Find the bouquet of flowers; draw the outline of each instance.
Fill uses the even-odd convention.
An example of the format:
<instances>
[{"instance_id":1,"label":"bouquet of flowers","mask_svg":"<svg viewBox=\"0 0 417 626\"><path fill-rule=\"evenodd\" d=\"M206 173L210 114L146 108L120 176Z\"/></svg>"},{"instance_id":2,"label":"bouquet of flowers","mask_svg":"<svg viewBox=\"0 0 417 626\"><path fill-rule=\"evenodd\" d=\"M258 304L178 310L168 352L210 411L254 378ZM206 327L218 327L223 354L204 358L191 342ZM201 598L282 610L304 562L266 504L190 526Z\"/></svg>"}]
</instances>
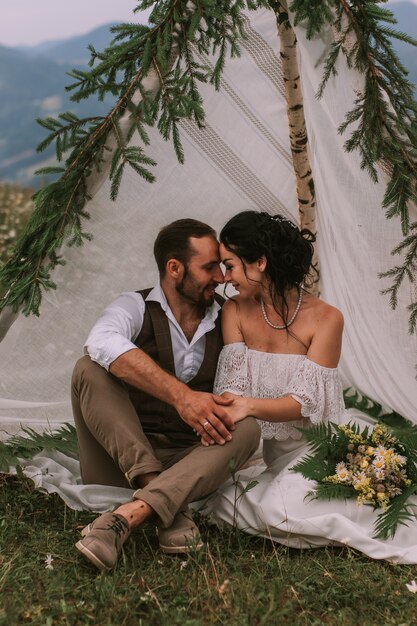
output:
<instances>
[{"instance_id":1,"label":"bouquet of flowers","mask_svg":"<svg viewBox=\"0 0 417 626\"><path fill-rule=\"evenodd\" d=\"M361 431L359 426L354 424L340 425L332 423L301 430L312 448L312 454L305 457L291 469L316 482L316 488L308 494L314 498L328 499L337 498L355 498L358 505L371 505L374 509L381 508L382 512L377 517L375 525L375 538L386 538L394 535L399 524L405 524L415 516L408 502L408 498L417 491L417 428L402 418L399 426L390 428L378 421L373 428L366 427Z\"/></svg>"}]
</instances>

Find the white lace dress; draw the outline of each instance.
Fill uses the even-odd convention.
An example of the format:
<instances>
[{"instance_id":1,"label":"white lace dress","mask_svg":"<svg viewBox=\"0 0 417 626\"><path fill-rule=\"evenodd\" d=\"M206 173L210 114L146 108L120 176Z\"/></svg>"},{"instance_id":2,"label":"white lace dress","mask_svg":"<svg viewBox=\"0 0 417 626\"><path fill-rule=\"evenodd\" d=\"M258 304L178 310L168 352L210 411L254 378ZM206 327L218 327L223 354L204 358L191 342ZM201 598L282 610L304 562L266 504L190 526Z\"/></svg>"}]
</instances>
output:
<instances>
[{"instance_id":1,"label":"white lace dress","mask_svg":"<svg viewBox=\"0 0 417 626\"><path fill-rule=\"evenodd\" d=\"M355 501L319 501L306 498L307 493L314 487L314 483L303 478L301 474L292 471L291 467L310 451L297 427L305 427L325 421L340 423L349 421L364 422L366 415L344 409L342 389L337 370L319 366L302 355L271 354L248 349L244 343L235 343L224 347L220 356L215 384L215 393L229 391L238 395L267 398L274 398L291 395L301 404L302 420L283 423L259 422L262 430L264 463L237 472L239 485L238 496L249 482L255 479L258 484L236 499L236 487L230 480L214 495L205 502L202 512L211 516L217 522L236 523L243 530L249 533L267 537L291 547L302 548L320 547L329 544L346 544L376 559L385 559L400 563L417 563L417 522L398 528L394 538L384 541L373 539L374 525L378 511L367 505L358 506Z\"/></svg>"}]
</instances>

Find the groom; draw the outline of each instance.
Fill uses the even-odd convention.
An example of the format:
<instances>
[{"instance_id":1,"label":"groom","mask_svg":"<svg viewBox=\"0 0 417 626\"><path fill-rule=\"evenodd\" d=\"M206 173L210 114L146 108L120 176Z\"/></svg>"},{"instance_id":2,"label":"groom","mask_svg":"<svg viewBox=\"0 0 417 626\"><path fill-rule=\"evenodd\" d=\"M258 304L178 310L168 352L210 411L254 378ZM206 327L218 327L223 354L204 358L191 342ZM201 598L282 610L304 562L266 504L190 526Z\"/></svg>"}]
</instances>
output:
<instances>
[{"instance_id":1,"label":"groom","mask_svg":"<svg viewBox=\"0 0 417 626\"><path fill-rule=\"evenodd\" d=\"M114 512L103 514L83 530L83 537L76 545L77 549L100 570L112 570L123 545L132 530L152 516L156 516L160 549L168 553L178 553L203 546L187 505L217 489L230 475L231 458L238 468L253 454L259 444L259 427L252 417L234 425L227 411L228 402L212 393L217 361L222 345L220 322L221 300L215 293L216 286L223 282L216 236L212 227L192 219L181 219L161 229L153 246L161 282L152 289L123 294L105 310L89 334L85 347L86 355L76 363L72 383L72 403L79 445L82 478L85 483L131 487L135 489L133 500L118 507Z\"/></svg>"}]
</instances>

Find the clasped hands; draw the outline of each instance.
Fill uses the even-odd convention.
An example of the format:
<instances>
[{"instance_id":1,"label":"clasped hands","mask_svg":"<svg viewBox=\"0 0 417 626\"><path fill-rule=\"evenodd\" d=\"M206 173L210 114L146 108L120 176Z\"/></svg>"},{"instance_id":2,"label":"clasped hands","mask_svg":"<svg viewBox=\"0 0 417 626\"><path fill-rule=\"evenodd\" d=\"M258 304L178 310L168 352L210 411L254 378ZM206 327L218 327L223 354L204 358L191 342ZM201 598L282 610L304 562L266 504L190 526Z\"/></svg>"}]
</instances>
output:
<instances>
[{"instance_id":1,"label":"clasped hands","mask_svg":"<svg viewBox=\"0 0 417 626\"><path fill-rule=\"evenodd\" d=\"M203 392L189 391L176 406L180 416L201 438L201 445L208 446L216 444L223 445L232 439L232 433L235 428L235 424L249 415L248 410L248 398L226 392L221 395Z\"/></svg>"}]
</instances>

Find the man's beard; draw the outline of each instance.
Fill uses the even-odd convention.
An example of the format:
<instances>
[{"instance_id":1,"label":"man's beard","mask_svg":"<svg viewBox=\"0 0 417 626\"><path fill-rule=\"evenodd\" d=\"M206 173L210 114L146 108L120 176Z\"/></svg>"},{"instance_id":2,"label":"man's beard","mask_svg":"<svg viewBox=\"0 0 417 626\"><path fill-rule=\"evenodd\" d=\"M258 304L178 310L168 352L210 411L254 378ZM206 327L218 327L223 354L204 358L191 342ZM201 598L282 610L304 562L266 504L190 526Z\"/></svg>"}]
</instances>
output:
<instances>
[{"instance_id":1,"label":"man's beard","mask_svg":"<svg viewBox=\"0 0 417 626\"><path fill-rule=\"evenodd\" d=\"M203 310L212 305L214 301L214 294L208 297L204 295L205 289L210 288L214 289L217 285L217 283L206 285L202 290L189 274L187 266L185 268L183 277L180 283L176 285L177 292L185 299L202 310Z\"/></svg>"}]
</instances>

